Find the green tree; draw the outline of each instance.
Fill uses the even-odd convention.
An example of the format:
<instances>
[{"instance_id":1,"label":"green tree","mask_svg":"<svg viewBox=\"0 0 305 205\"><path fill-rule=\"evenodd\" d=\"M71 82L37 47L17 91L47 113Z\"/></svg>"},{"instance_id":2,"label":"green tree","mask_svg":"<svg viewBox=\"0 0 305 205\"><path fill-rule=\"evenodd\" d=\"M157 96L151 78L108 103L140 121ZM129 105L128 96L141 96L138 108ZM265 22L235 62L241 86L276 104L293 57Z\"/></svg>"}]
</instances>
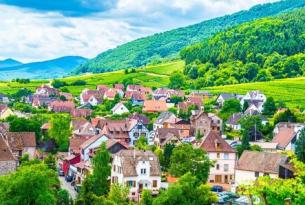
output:
<instances>
[{"instance_id":1,"label":"green tree","mask_svg":"<svg viewBox=\"0 0 305 205\"><path fill-rule=\"evenodd\" d=\"M201 180L198 180L195 176L188 172L180 178L178 182L172 185L165 191L161 192L161 194L153 201L153 205L187 205L185 204L194 205L209 205L217 202L217 196L210 191L210 186L203 184Z\"/></svg>"},{"instance_id":2,"label":"green tree","mask_svg":"<svg viewBox=\"0 0 305 205\"><path fill-rule=\"evenodd\" d=\"M175 148L175 144L174 144L169 143L165 144L162 154L162 157L159 157L160 162L162 169L162 170L167 171L169 169L171 156L174 148Z\"/></svg>"},{"instance_id":3,"label":"green tree","mask_svg":"<svg viewBox=\"0 0 305 205\"><path fill-rule=\"evenodd\" d=\"M305 163L305 129L302 129L300 133L299 137L296 142L295 152L298 159L300 161L304 163Z\"/></svg>"},{"instance_id":4,"label":"green tree","mask_svg":"<svg viewBox=\"0 0 305 205\"><path fill-rule=\"evenodd\" d=\"M142 193L141 202L140 200L140 205L152 205L153 201L152 194L150 190L143 190Z\"/></svg>"},{"instance_id":5,"label":"green tree","mask_svg":"<svg viewBox=\"0 0 305 205\"><path fill-rule=\"evenodd\" d=\"M53 115L50 121L50 129L48 132L49 135L51 139L54 139L59 148L60 151L67 151L68 149L69 143L69 139L71 135L71 131L70 122L71 121L70 116L59 114L55 114L57 115Z\"/></svg>"},{"instance_id":6,"label":"green tree","mask_svg":"<svg viewBox=\"0 0 305 205\"><path fill-rule=\"evenodd\" d=\"M168 88L177 89L181 89L185 84L185 79L184 75L180 72L173 72L170 77L170 82L168 86L170 87Z\"/></svg>"},{"instance_id":7,"label":"green tree","mask_svg":"<svg viewBox=\"0 0 305 205\"><path fill-rule=\"evenodd\" d=\"M170 166L169 170L170 174L171 174L176 177L180 177L188 172L190 172L195 176L202 182L206 182L208 178L210 167L212 166L212 162L209 159L206 153L201 149L193 148L194 147L190 144L181 144L174 148L172 154L170 158Z\"/></svg>"},{"instance_id":8,"label":"green tree","mask_svg":"<svg viewBox=\"0 0 305 205\"><path fill-rule=\"evenodd\" d=\"M276 109L277 109L273 98L272 97L268 97L266 101L263 106L263 114L269 116L273 116L276 111Z\"/></svg>"},{"instance_id":9,"label":"green tree","mask_svg":"<svg viewBox=\"0 0 305 205\"><path fill-rule=\"evenodd\" d=\"M242 108L243 113L244 112L248 109L249 105L250 104L246 101L244 101Z\"/></svg>"},{"instance_id":10,"label":"green tree","mask_svg":"<svg viewBox=\"0 0 305 205\"><path fill-rule=\"evenodd\" d=\"M228 119L228 117L235 113L237 113L241 111L241 108L240 101L236 99L230 99L225 101L223 106L220 112L220 113L224 119Z\"/></svg>"},{"instance_id":11,"label":"green tree","mask_svg":"<svg viewBox=\"0 0 305 205\"><path fill-rule=\"evenodd\" d=\"M146 150L148 149L148 145L147 138L145 136L141 135L137 141L136 140L135 147L139 150Z\"/></svg>"},{"instance_id":12,"label":"green tree","mask_svg":"<svg viewBox=\"0 0 305 205\"><path fill-rule=\"evenodd\" d=\"M110 191L108 195L108 199L116 204L121 205L128 205L129 203L128 195L129 193L129 189L128 187L117 184L112 184L110 190Z\"/></svg>"},{"instance_id":13,"label":"green tree","mask_svg":"<svg viewBox=\"0 0 305 205\"><path fill-rule=\"evenodd\" d=\"M284 112L280 112L274 116L274 124L276 124L280 122L296 122L296 117L293 112L289 109L285 110Z\"/></svg>"},{"instance_id":14,"label":"green tree","mask_svg":"<svg viewBox=\"0 0 305 205\"><path fill-rule=\"evenodd\" d=\"M68 191L63 189L60 189L57 193L57 205L70 205L70 197Z\"/></svg>"},{"instance_id":15,"label":"green tree","mask_svg":"<svg viewBox=\"0 0 305 205\"><path fill-rule=\"evenodd\" d=\"M56 161L54 155L50 154L48 154L46 158L44 160L44 164L45 164L51 169L56 171Z\"/></svg>"},{"instance_id":16,"label":"green tree","mask_svg":"<svg viewBox=\"0 0 305 205\"><path fill-rule=\"evenodd\" d=\"M22 166L15 172L11 174L4 176L0 177L0 203L2 204L35 205L42 205L40 204L49 205L55 205L57 201L57 191L60 185L57 175L55 171L51 170L45 165L41 163L36 163L30 165Z\"/></svg>"}]
</instances>

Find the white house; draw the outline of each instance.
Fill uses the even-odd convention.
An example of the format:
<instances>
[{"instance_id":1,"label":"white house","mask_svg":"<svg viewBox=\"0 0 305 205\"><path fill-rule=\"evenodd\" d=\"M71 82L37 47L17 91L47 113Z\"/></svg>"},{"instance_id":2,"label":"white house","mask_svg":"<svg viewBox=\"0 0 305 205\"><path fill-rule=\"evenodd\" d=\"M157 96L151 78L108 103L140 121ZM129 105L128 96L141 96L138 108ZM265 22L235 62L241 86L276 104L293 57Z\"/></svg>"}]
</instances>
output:
<instances>
[{"instance_id":1,"label":"white house","mask_svg":"<svg viewBox=\"0 0 305 205\"><path fill-rule=\"evenodd\" d=\"M129 113L129 112L128 108L122 103L120 102L116 104L111 110L113 115L121 115L125 113Z\"/></svg>"},{"instance_id":2,"label":"white house","mask_svg":"<svg viewBox=\"0 0 305 205\"><path fill-rule=\"evenodd\" d=\"M210 131L209 133L200 145L200 148L206 151L208 154L210 160L215 161L215 166L210 169L210 173L208 181L212 183L224 183L228 184L234 181L235 166L237 158L237 156L236 152L221 136L220 132L214 131Z\"/></svg>"},{"instance_id":3,"label":"white house","mask_svg":"<svg viewBox=\"0 0 305 205\"><path fill-rule=\"evenodd\" d=\"M261 91L257 90L258 91L251 91L246 94L240 101L242 106L243 106L246 101L248 102L249 106L251 105L255 105L257 109L258 109L260 113L263 111L263 106L266 101L267 98L266 97Z\"/></svg>"},{"instance_id":4,"label":"white house","mask_svg":"<svg viewBox=\"0 0 305 205\"><path fill-rule=\"evenodd\" d=\"M235 182L236 186L243 184L248 184L254 181L260 176L264 176L268 175L272 178L278 178L279 176L279 169L280 165L287 165L288 163L288 157L279 153L264 152L244 151L242 155L238 161L236 165L235 176Z\"/></svg>"},{"instance_id":5,"label":"white house","mask_svg":"<svg viewBox=\"0 0 305 205\"><path fill-rule=\"evenodd\" d=\"M305 124L303 123L294 123L284 122L282 123L278 123L275 127L274 132L274 136L272 142L277 143L277 149L290 151L294 151L296 142L300 134L301 130L305 128Z\"/></svg>"},{"instance_id":6,"label":"white house","mask_svg":"<svg viewBox=\"0 0 305 205\"><path fill-rule=\"evenodd\" d=\"M147 190L151 190L152 194L154 195L158 194L160 189L161 183L161 173L159 161L156 155L151 151L127 150L121 150L121 151L113 155L112 167L111 172L111 184L116 183L128 186L130 189L129 198L135 201L139 201L140 197L140 193L145 189Z\"/></svg>"},{"instance_id":7,"label":"white house","mask_svg":"<svg viewBox=\"0 0 305 205\"><path fill-rule=\"evenodd\" d=\"M153 130L157 130L159 128L163 128L164 126L164 124L169 123L175 123L180 120L180 119L176 117L176 115L170 112L166 111L167 112L162 112L156 120L153 125Z\"/></svg>"},{"instance_id":8,"label":"white house","mask_svg":"<svg viewBox=\"0 0 305 205\"><path fill-rule=\"evenodd\" d=\"M216 101L219 107L222 107L223 106L225 101L231 99L236 99L240 100L244 97L241 95L234 94L228 93L224 93L220 94L217 98Z\"/></svg>"},{"instance_id":9,"label":"white house","mask_svg":"<svg viewBox=\"0 0 305 205\"><path fill-rule=\"evenodd\" d=\"M101 146L102 143L107 141L108 139L109 138L105 135L95 135L80 145L81 155L81 159L82 161L86 161L89 160L89 155L92 151L100 146Z\"/></svg>"},{"instance_id":10,"label":"white house","mask_svg":"<svg viewBox=\"0 0 305 205\"><path fill-rule=\"evenodd\" d=\"M129 131L128 133L130 141L129 144L130 146L134 146L136 141L138 140L140 136L144 136L147 140L150 145L151 143L149 137L149 131L145 125L144 126L143 122L136 120L130 120Z\"/></svg>"}]
</instances>

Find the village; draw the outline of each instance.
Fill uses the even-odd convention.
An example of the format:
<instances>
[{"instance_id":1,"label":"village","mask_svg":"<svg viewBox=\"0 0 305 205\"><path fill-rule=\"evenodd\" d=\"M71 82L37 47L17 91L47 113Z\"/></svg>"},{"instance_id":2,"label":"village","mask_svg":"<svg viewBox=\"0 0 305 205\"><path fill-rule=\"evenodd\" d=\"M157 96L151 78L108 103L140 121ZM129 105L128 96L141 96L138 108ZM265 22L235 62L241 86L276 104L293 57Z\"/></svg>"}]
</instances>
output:
<instances>
[{"instance_id":1,"label":"village","mask_svg":"<svg viewBox=\"0 0 305 205\"><path fill-rule=\"evenodd\" d=\"M156 196L177 181L181 175L171 167L177 164L177 169L182 169L179 165L185 163L183 157L187 158L188 153L182 156L180 161L174 161L171 157L177 149L187 149L202 150L208 158L211 164L206 181L214 192L218 194L218 204L224 204L229 201L239 204L247 204L247 197L236 194L240 186L254 181L260 176L286 179L294 177L294 168L287 153L295 151L297 142L305 125L293 119L291 111L283 105L276 105L273 100L258 90L249 92L245 95L224 93L214 95L204 91L184 91L165 88L150 88L132 84L114 84L112 88L105 85L97 85L96 89L84 89L78 97L45 84L37 88L35 92L16 99L0 94L0 118L2 122L0 126L0 176L16 171L26 156L30 160L37 159L41 160L51 153L55 155L57 171L60 178L72 188L70 192L79 192L87 175L93 172L93 165L92 161L102 145L106 147L111 157L111 172L109 178L109 183L116 183L129 187L128 197L131 201L140 202L143 190L149 190L152 196ZM68 139L67 149L58 149L61 145L53 139L47 137L49 132L57 125L51 120L43 123L39 131L43 134L39 139L35 131L13 131L10 118L32 118L35 112L26 112L18 110L11 105L18 102L36 109L44 109L46 113L57 116L64 115L70 118L69 125L70 135ZM271 126L270 118L275 127Z\"/></svg>"}]
</instances>

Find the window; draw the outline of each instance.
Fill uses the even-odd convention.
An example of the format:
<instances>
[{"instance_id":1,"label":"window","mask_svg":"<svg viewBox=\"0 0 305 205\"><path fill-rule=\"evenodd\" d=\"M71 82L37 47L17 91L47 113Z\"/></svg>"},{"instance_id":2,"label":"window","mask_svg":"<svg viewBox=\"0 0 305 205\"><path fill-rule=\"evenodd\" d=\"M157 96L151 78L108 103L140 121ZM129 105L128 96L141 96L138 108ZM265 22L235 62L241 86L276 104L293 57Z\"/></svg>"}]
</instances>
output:
<instances>
[{"instance_id":1,"label":"window","mask_svg":"<svg viewBox=\"0 0 305 205\"><path fill-rule=\"evenodd\" d=\"M224 159L229 159L229 154L228 153L224 153Z\"/></svg>"},{"instance_id":2,"label":"window","mask_svg":"<svg viewBox=\"0 0 305 205\"><path fill-rule=\"evenodd\" d=\"M220 153L217 153L217 158L220 158Z\"/></svg>"},{"instance_id":3,"label":"window","mask_svg":"<svg viewBox=\"0 0 305 205\"><path fill-rule=\"evenodd\" d=\"M255 172L255 177L259 177L259 172Z\"/></svg>"},{"instance_id":4,"label":"window","mask_svg":"<svg viewBox=\"0 0 305 205\"><path fill-rule=\"evenodd\" d=\"M146 174L146 169L141 169L141 174L144 175Z\"/></svg>"},{"instance_id":5,"label":"window","mask_svg":"<svg viewBox=\"0 0 305 205\"><path fill-rule=\"evenodd\" d=\"M216 164L216 168L218 171L220 167L219 164Z\"/></svg>"},{"instance_id":6,"label":"window","mask_svg":"<svg viewBox=\"0 0 305 205\"><path fill-rule=\"evenodd\" d=\"M153 188L156 188L158 183L157 184L157 180L153 180Z\"/></svg>"},{"instance_id":7,"label":"window","mask_svg":"<svg viewBox=\"0 0 305 205\"><path fill-rule=\"evenodd\" d=\"M138 125L137 127L138 129L142 129L142 125Z\"/></svg>"},{"instance_id":8,"label":"window","mask_svg":"<svg viewBox=\"0 0 305 205\"><path fill-rule=\"evenodd\" d=\"M128 187L135 187L135 181L127 181L126 184Z\"/></svg>"},{"instance_id":9,"label":"window","mask_svg":"<svg viewBox=\"0 0 305 205\"><path fill-rule=\"evenodd\" d=\"M113 166L113 171L116 172L116 165Z\"/></svg>"},{"instance_id":10,"label":"window","mask_svg":"<svg viewBox=\"0 0 305 205\"><path fill-rule=\"evenodd\" d=\"M135 136L133 137L138 137L139 135L138 131L137 133L136 131L133 135Z\"/></svg>"},{"instance_id":11,"label":"window","mask_svg":"<svg viewBox=\"0 0 305 205\"><path fill-rule=\"evenodd\" d=\"M229 169L229 165L228 164L224 164L224 170L226 173Z\"/></svg>"}]
</instances>

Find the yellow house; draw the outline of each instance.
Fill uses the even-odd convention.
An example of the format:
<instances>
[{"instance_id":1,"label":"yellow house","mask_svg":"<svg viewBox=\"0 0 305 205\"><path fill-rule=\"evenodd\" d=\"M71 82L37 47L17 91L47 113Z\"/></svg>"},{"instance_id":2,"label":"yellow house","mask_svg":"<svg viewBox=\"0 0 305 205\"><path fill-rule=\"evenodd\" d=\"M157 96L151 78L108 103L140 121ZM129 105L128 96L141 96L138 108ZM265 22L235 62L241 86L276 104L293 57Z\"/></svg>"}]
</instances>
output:
<instances>
[{"instance_id":1,"label":"yellow house","mask_svg":"<svg viewBox=\"0 0 305 205\"><path fill-rule=\"evenodd\" d=\"M15 114L14 113L7 105L0 105L0 119L3 120L1 119L6 119L8 117Z\"/></svg>"}]
</instances>

